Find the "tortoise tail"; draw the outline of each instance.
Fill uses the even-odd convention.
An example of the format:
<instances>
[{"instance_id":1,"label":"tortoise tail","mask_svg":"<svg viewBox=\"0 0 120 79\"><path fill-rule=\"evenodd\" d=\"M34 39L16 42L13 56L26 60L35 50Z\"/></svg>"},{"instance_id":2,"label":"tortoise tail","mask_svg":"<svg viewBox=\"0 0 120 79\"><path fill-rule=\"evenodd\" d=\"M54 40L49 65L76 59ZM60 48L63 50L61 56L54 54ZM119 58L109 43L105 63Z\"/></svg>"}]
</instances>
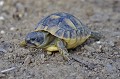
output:
<instances>
[{"instance_id":1,"label":"tortoise tail","mask_svg":"<svg viewBox=\"0 0 120 79\"><path fill-rule=\"evenodd\" d=\"M91 34L90 38L93 38L98 41L99 40L104 36L100 33L96 32L91 32Z\"/></svg>"}]
</instances>

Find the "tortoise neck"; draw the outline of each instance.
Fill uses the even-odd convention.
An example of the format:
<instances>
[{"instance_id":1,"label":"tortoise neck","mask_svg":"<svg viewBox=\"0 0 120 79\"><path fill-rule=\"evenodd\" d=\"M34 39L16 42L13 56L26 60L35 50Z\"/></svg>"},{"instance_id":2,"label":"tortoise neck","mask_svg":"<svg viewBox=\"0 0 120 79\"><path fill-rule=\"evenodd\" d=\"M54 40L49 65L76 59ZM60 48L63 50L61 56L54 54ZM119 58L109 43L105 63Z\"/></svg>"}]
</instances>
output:
<instances>
[{"instance_id":1,"label":"tortoise neck","mask_svg":"<svg viewBox=\"0 0 120 79\"><path fill-rule=\"evenodd\" d=\"M47 32L43 32L44 40L44 41L40 46L40 48L44 48L45 47L55 39L55 37L49 33Z\"/></svg>"}]
</instances>

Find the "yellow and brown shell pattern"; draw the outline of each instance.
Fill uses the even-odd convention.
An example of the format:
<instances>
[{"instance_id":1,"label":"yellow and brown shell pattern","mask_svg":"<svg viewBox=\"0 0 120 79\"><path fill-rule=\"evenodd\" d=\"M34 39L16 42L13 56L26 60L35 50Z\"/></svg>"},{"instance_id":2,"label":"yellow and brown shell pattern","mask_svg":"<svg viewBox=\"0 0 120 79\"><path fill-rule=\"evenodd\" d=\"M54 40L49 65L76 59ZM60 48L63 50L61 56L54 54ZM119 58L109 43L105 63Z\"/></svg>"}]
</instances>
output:
<instances>
[{"instance_id":1,"label":"yellow and brown shell pattern","mask_svg":"<svg viewBox=\"0 0 120 79\"><path fill-rule=\"evenodd\" d=\"M59 38L65 40L63 41L67 42L68 46L68 48L73 48L81 44L87 39L90 37L91 33L91 32L86 26L82 24L82 22L72 15L67 13L61 12L57 13L54 13L42 19L35 28L35 31L42 31L40 30L46 31ZM73 47L69 46L72 45L73 45Z\"/></svg>"}]
</instances>

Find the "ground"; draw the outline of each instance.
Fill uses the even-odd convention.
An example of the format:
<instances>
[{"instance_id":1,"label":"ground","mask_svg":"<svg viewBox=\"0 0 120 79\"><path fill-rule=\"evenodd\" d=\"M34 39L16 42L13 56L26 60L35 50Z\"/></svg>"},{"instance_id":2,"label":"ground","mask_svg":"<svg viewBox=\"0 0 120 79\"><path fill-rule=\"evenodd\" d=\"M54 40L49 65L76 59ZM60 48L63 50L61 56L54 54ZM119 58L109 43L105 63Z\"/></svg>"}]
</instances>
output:
<instances>
[{"instance_id":1,"label":"ground","mask_svg":"<svg viewBox=\"0 0 120 79\"><path fill-rule=\"evenodd\" d=\"M0 79L120 79L120 1L118 0L64 0L0 0ZM70 55L74 56L81 61L81 63L74 61L70 64L69 64L63 60L62 56L57 52L51 55L47 55L45 51L33 49L26 49L19 46L20 41L24 39L26 34L31 31L34 31L34 28L41 19L46 16L55 12L67 12L76 16L79 20L80 18L81 22L88 26L91 30L96 31L101 33L101 34L105 36L98 41L93 40L95 39L90 39L83 45L79 46L75 49L69 50Z\"/></svg>"}]
</instances>

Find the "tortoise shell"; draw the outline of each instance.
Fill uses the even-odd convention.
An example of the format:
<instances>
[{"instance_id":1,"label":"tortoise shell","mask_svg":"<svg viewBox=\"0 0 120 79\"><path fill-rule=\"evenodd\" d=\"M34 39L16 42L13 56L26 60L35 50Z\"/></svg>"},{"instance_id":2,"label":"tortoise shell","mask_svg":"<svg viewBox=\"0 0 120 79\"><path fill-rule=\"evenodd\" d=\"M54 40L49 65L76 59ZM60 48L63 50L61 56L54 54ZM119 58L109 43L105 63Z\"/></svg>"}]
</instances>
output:
<instances>
[{"instance_id":1,"label":"tortoise shell","mask_svg":"<svg viewBox=\"0 0 120 79\"><path fill-rule=\"evenodd\" d=\"M41 20L35 28L35 31L44 31L48 32L57 37L64 40L69 44L67 45L74 45L72 44L76 45L74 47L78 46L79 45L85 41L86 39L90 37L91 33L91 31L84 25L83 25L81 21L74 16L70 14L62 12L58 12L60 13L54 13L50 15L49 15Z\"/></svg>"}]
</instances>

